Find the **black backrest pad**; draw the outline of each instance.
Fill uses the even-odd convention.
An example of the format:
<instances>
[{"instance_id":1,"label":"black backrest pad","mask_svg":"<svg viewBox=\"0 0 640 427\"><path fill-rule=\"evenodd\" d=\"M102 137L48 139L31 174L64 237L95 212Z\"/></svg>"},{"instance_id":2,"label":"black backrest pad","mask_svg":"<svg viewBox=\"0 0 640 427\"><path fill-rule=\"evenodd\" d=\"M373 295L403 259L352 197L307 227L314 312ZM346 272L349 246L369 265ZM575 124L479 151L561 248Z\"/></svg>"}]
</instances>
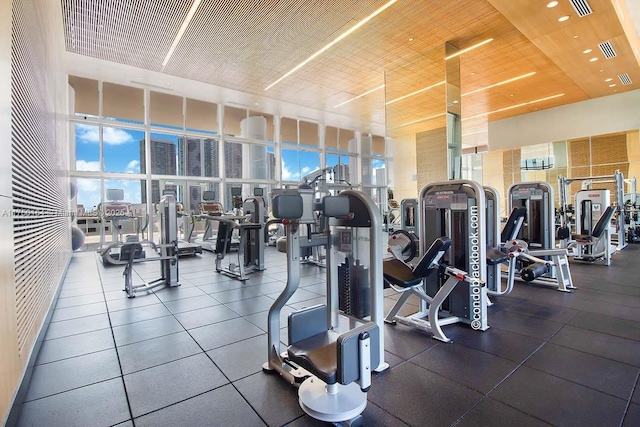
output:
<instances>
[{"instance_id":1,"label":"black backrest pad","mask_svg":"<svg viewBox=\"0 0 640 427\"><path fill-rule=\"evenodd\" d=\"M302 197L298 194L278 194L273 198L272 205L272 213L275 218L288 219L298 219L302 217L303 213L303 202Z\"/></svg>"},{"instance_id":2,"label":"black backrest pad","mask_svg":"<svg viewBox=\"0 0 640 427\"><path fill-rule=\"evenodd\" d=\"M601 237L609 223L616 209L612 206L608 206L602 215L597 222L593 229L592 236L597 238Z\"/></svg>"},{"instance_id":3,"label":"black backrest pad","mask_svg":"<svg viewBox=\"0 0 640 427\"><path fill-rule=\"evenodd\" d=\"M124 261L125 260L129 260L134 259L136 254L142 252L142 245L139 243L124 243L120 249L120 260Z\"/></svg>"},{"instance_id":4,"label":"black backrest pad","mask_svg":"<svg viewBox=\"0 0 640 427\"><path fill-rule=\"evenodd\" d=\"M518 221L526 215L526 207L514 207L506 222L505 226L501 233L501 242L505 242L513 238L514 229L518 223Z\"/></svg>"},{"instance_id":5,"label":"black backrest pad","mask_svg":"<svg viewBox=\"0 0 640 427\"><path fill-rule=\"evenodd\" d=\"M347 216L350 212L350 206L348 197L340 196L325 196L322 201L323 205L322 209L324 216L333 217L340 217Z\"/></svg>"},{"instance_id":6,"label":"black backrest pad","mask_svg":"<svg viewBox=\"0 0 640 427\"><path fill-rule=\"evenodd\" d=\"M419 262L413 270L413 274L417 277L425 277L430 274L433 269L430 270L429 268L439 252L443 252L447 250L451 245L451 240L447 236L443 236L434 240L434 241L426 252L422 257Z\"/></svg>"}]
</instances>

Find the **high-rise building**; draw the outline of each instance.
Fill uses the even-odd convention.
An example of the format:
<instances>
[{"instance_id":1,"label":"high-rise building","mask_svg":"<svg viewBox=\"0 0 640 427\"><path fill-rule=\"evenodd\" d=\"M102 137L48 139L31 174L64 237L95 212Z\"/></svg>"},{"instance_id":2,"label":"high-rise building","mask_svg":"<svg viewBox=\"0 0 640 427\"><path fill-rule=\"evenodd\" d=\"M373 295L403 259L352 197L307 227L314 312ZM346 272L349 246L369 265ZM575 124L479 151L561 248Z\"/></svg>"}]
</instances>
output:
<instances>
[{"instance_id":1,"label":"high-rise building","mask_svg":"<svg viewBox=\"0 0 640 427\"><path fill-rule=\"evenodd\" d=\"M177 175L176 144L171 140L156 138L150 139L151 169L151 173L155 174L170 175ZM140 147L140 173L147 173L144 139L139 141ZM152 183L152 203L158 203L160 199L160 195L159 182L155 179ZM146 186L142 182L141 189L141 195L142 203L146 203Z\"/></svg>"}]
</instances>

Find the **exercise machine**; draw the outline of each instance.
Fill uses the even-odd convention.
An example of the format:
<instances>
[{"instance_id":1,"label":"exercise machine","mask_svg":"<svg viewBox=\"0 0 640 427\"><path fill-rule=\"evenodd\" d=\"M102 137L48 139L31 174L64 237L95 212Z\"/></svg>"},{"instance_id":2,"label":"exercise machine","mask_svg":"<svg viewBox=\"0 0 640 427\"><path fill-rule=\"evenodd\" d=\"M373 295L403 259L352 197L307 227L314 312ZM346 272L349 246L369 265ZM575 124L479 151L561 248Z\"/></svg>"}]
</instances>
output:
<instances>
[{"instance_id":1,"label":"exercise machine","mask_svg":"<svg viewBox=\"0 0 640 427\"><path fill-rule=\"evenodd\" d=\"M563 176L558 176L558 184L560 200L560 209L564 214L562 223L569 227L570 223L567 217L568 207L570 201L568 192L570 184L574 182L580 182L583 190L595 190L594 185L603 184L614 184L614 199L615 233L612 233L611 240L615 243L617 250L621 250L625 248L627 244L626 237L626 222L624 217L625 207L625 199L624 192L625 180L622 172L616 170L613 175L584 177L567 178ZM568 246L571 242L570 238L566 238L561 241L561 246ZM571 235L571 229L563 235Z\"/></svg>"},{"instance_id":2,"label":"exercise machine","mask_svg":"<svg viewBox=\"0 0 640 427\"><path fill-rule=\"evenodd\" d=\"M403 199L400 204L401 210L401 221L400 225L401 229L413 234L418 235L420 227L419 218L419 204L417 199Z\"/></svg>"},{"instance_id":3,"label":"exercise machine","mask_svg":"<svg viewBox=\"0 0 640 427\"><path fill-rule=\"evenodd\" d=\"M262 195L263 188L254 188L254 196L245 200L242 205L243 216L216 216L202 215L205 219L219 222L216 238L215 253L216 257L215 264L216 271L242 281L248 280L247 274L257 271L265 271L264 260L264 252L265 238L264 234L265 218L265 204ZM237 230L240 236L237 254L237 262L230 262L227 268L222 267L222 263L232 246L233 234Z\"/></svg>"},{"instance_id":4,"label":"exercise machine","mask_svg":"<svg viewBox=\"0 0 640 427\"><path fill-rule=\"evenodd\" d=\"M108 261L113 265L126 265L123 273L125 284L124 290L129 298L134 298L137 292L151 290L158 287L175 287L180 286L178 272L177 217L177 209L174 195L164 195L158 205L158 213L160 217L160 243L157 245L152 242L146 242L160 255L155 257L143 258L138 256L143 250L142 242L127 242L121 245L118 259L114 258L107 252L106 256L112 258ZM161 278L149 282L136 285L133 284L134 264L144 262L156 262L160 262Z\"/></svg>"},{"instance_id":5,"label":"exercise machine","mask_svg":"<svg viewBox=\"0 0 640 427\"><path fill-rule=\"evenodd\" d=\"M441 316L440 310L443 304L457 286L481 288L484 284L478 279L472 278L467 272L448 266L442 262L442 258L447 250L451 247L451 241L448 237L444 236L436 239L422 257L414 268L400 259L395 258L383 261L383 267L385 284L402 294L385 318L385 322L393 324L398 323L432 333L435 339L445 342L452 341L443 333L442 326L459 322L462 320L455 316ZM426 294L423 287L423 280L428 276L436 270L446 278L444 284L433 297ZM429 308L425 311L421 310L409 316L402 316L398 314L412 296L415 296Z\"/></svg>"},{"instance_id":6,"label":"exercise machine","mask_svg":"<svg viewBox=\"0 0 640 427\"><path fill-rule=\"evenodd\" d=\"M215 250L216 239L217 235L217 223L207 218L209 216L218 217L224 215L224 209L222 204L215 201L215 193L212 191L203 191L202 196L202 201L198 207L199 211L196 218L205 221L205 228L202 236L194 239L194 243L201 245L203 250L214 252ZM213 224L216 224L214 229Z\"/></svg>"},{"instance_id":7,"label":"exercise machine","mask_svg":"<svg viewBox=\"0 0 640 427\"><path fill-rule=\"evenodd\" d=\"M97 251L104 266L115 265L112 261L120 259L120 249L123 243L124 243L120 237L120 222L135 219L131 204L124 202L124 189L106 189L106 196L107 201L101 204L99 208L102 219L102 228L101 239L103 238L107 222L111 225L111 229L112 239L110 244L106 246L102 245L101 249ZM135 236L126 236L126 242L136 242L140 241L137 233ZM135 253L136 258L145 258L146 254L144 249Z\"/></svg>"},{"instance_id":8,"label":"exercise machine","mask_svg":"<svg viewBox=\"0 0 640 427\"><path fill-rule=\"evenodd\" d=\"M183 239L177 239L177 255L181 257L184 256L194 256L197 254L202 254L202 246L198 244L190 242L192 233L194 220L193 216L186 212L182 203L175 201L176 214L177 218L182 220L183 226L182 230L183 232ZM171 195L176 200L177 194L175 190L168 190L163 190L163 195ZM159 204L155 207L159 211L165 208Z\"/></svg>"},{"instance_id":9,"label":"exercise machine","mask_svg":"<svg viewBox=\"0 0 640 427\"><path fill-rule=\"evenodd\" d=\"M429 274L423 278L425 298L420 298L419 312L412 318L425 317L432 310L437 311L437 317L430 317L431 331L438 340L449 341L443 334L439 334L434 326L440 322L440 317L449 318L443 322L460 322L468 324L475 330L483 331L489 328L487 320L486 257L486 247L485 192L476 182L465 180L453 180L429 184L420 191L420 229L419 240L423 255L427 254L433 241L443 236L448 236L450 240L441 258L432 261L446 264L451 270L444 267L438 268L437 274ZM387 315L386 320L392 322L400 308L398 302ZM458 278L467 284L457 287L458 281L450 281L452 270L462 275Z\"/></svg>"},{"instance_id":10,"label":"exercise machine","mask_svg":"<svg viewBox=\"0 0 640 427\"><path fill-rule=\"evenodd\" d=\"M528 182L514 184L508 188L508 208L513 213L515 209L524 208L524 218L519 231L509 236L505 235L502 243L502 250L508 253L510 262L508 271L502 274L507 277L507 290L512 289L513 280L553 287L564 292L570 292L576 288L573 284L568 259L568 252L566 248L556 248L555 243L555 220L554 195L553 188L547 182Z\"/></svg>"},{"instance_id":11,"label":"exercise machine","mask_svg":"<svg viewBox=\"0 0 640 427\"><path fill-rule=\"evenodd\" d=\"M287 281L285 288L269 310L267 361L263 366L263 371L277 373L290 383L298 387L299 404L308 415L322 421L356 426L362 424L361 414L366 406L372 371L382 371L389 366L384 361L384 335L382 331L382 287L377 285L382 279L382 260L378 249L381 245L382 223L380 213L371 199L362 192L351 190L344 191L338 196L325 196L320 207L308 205L297 189L291 189L275 195L272 202L273 215L282 220L286 229ZM310 218L304 213L318 209L322 216L330 219L327 279L327 303L306 308L290 314L288 320L288 346L286 352L280 353L280 317L281 311L300 285L300 229Z\"/></svg>"},{"instance_id":12,"label":"exercise machine","mask_svg":"<svg viewBox=\"0 0 640 427\"><path fill-rule=\"evenodd\" d=\"M611 220L615 212L614 206L608 206L599 218L593 228L585 228L590 225L589 214L590 210L585 210L585 227L583 230L587 233L579 234L571 234L572 240L567 249L574 251L572 253L574 259L582 261L592 262L600 260L604 260L607 266L611 266L611 255L615 247L611 245L610 231L609 230Z\"/></svg>"}]
</instances>

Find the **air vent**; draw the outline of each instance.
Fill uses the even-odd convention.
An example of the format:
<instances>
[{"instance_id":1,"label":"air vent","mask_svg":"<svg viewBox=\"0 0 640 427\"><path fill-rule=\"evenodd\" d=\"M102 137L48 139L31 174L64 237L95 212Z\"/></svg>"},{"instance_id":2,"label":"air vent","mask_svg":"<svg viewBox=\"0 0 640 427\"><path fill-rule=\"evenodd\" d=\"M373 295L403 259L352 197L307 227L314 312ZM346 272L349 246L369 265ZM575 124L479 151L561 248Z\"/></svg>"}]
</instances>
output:
<instances>
[{"instance_id":1,"label":"air vent","mask_svg":"<svg viewBox=\"0 0 640 427\"><path fill-rule=\"evenodd\" d=\"M616 57L617 55L612 45L609 41L604 42L598 45L604 56L604 57L609 59L612 58Z\"/></svg>"},{"instance_id":2,"label":"air vent","mask_svg":"<svg viewBox=\"0 0 640 427\"><path fill-rule=\"evenodd\" d=\"M619 74L618 76L620 80L623 85L628 85L632 83L632 82L628 74L626 73L622 73L624 74Z\"/></svg>"},{"instance_id":3,"label":"air vent","mask_svg":"<svg viewBox=\"0 0 640 427\"><path fill-rule=\"evenodd\" d=\"M569 0L579 17L583 17L593 13L593 12L590 6L587 2L586 0Z\"/></svg>"}]
</instances>

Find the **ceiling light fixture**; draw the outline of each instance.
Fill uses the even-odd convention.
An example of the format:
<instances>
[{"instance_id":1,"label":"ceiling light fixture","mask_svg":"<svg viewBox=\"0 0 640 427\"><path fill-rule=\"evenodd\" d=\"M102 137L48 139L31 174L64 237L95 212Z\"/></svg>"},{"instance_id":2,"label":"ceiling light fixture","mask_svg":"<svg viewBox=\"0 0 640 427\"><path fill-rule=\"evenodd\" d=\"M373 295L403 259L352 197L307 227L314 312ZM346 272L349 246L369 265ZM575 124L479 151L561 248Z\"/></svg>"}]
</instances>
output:
<instances>
[{"instance_id":1,"label":"ceiling light fixture","mask_svg":"<svg viewBox=\"0 0 640 427\"><path fill-rule=\"evenodd\" d=\"M161 71L163 71L174 52L174 51L184 34L188 26L201 2L201 0L195 0L191 7L176 36L163 62Z\"/></svg>"},{"instance_id":2,"label":"ceiling light fixture","mask_svg":"<svg viewBox=\"0 0 640 427\"><path fill-rule=\"evenodd\" d=\"M558 19L559 22L564 22L568 20L569 18L570 17L566 15L564 16L563 16L559 18Z\"/></svg>"},{"instance_id":3,"label":"ceiling light fixture","mask_svg":"<svg viewBox=\"0 0 640 427\"><path fill-rule=\"evenodd\" d=\"M594 62L598 60L598 58L596 57L594 57L589 60L590 62Z\"/></svg>"},{"instance_id":4,"label":"ceiling light fixture","mask_svg":"<svg viewBox=\"0 0 640 427\"><path fill-rule=\"evenodd\" d=\"M609 87L614 87L617 85L614 83L612 84L610 84Z\"/></svg>"},{"instance_id":5,"label":"ceiling light fixture","mask_svg":"<svg viewBox=\"0 0 640 427\"><path fill-rule=\"evenodd\" d=\"M396 102L403 100L409 97L413 96L431 89L436 87L440 85L444 85L446 81L442 81L427 87L423 88L411 93L402 96L389 101L385 103L385 105L389 105Z\"/></svg>"},{"instance_id":6,"label":"ceiling light fixture","mask_svg":"<svg viewBox=\"0 0 640 427\"><path fill-rule=\"evenodd\" d=\"M357 23L346 31L302 62L283 75L264 89L266 91L297 71L305 65L346 37L358 29L379 14L398 1L399 0L390 0L371 14Z\"/></svg>"},{"instance_id":7,"label":"ceiling light fixture","mask_svg":"<svg viewBox=\"0 0 640 427\"><path fill-rule=\"evenodd\" d=\"M488 39L476 44L464 49L460 50L457 52L444 58L446 60L448 60L455 57L484 45L494 40L493 38Z\"/></svg>"},{"instance_id":8,"label":"ceiling light fixture","mask_svg":"<svg viewBox=\"0 0 640 427\"><path fill-rule=\"evenodd\" d=\"M531 72L520 76L502 81L495 84L491 85L472 91L463 94L460 96L465 96L486 90L495 87L499 86L531 76L536 74L536 72Z\"/></svg>"},{"instance_id":9,"label":"ceiling light fixture","mask_svg":"<svg viewBox=\"0 0 640 427\"><path fill-rule=\"evenodd\" d=\"M509 110L544 101L560 97L566 95L563 93L551 96L523 103L499 109L484 113L464 118L462 120L466 120L478 117L486 116L490 114Z\"/></svg>"},{"instance_id":10,"label":"ceiling light fixture","mask_svg":"<svg viewBox=\"0 0 640 427\"><path fill-rule=\"evenodd\" d=\"M588 54L588 53L592 52L592 49L588 48L589 49L585 49L583 52L584 54Z\"/></svg>"},{"instance_id":11,"label":"ceiling light fixture","mask_svg":"<svg viewBox=\"0 0 640 427\"><path fill-rule=\"evenodd\" d=\"M548 8L552 8L558 5L558 1L554 1L556 0L550 2L545 6Z\"/></svg>"},{"instance_id":12,"label":"ceiling light fixture","mask_svg":"<svg viewBox=\"0 0 640 427\"><path fill-rule=\"evenodd\" d=\"M333 108L337 108L369 94L385 87L385 85L383 84L375 88L365 92L359 95L341 103L334 106L333 107Z\"/></svg>"},{"instance_id":13,"label":"ceiling light fixture","mask_svg":"<svg viewBox=\"0 0 640 427\"><path fill-rule=\"evenodd\" d=\"M605 79L605 82L609 82L613 80L612 78L609 78Z\"/></svg>"},{"instance_id":14,"label":"ceiling light fixture","mask_svg":"<svg viewBox=\"0 0 640 427\"><path fill-rule=\"evenodd\" d=\"M436 118L443 116L445 116L445 113L442 113L434 115L425 117L408 122L404 123L397 127L403 127L422 122Z\"/></svg>"}]
</instances>

